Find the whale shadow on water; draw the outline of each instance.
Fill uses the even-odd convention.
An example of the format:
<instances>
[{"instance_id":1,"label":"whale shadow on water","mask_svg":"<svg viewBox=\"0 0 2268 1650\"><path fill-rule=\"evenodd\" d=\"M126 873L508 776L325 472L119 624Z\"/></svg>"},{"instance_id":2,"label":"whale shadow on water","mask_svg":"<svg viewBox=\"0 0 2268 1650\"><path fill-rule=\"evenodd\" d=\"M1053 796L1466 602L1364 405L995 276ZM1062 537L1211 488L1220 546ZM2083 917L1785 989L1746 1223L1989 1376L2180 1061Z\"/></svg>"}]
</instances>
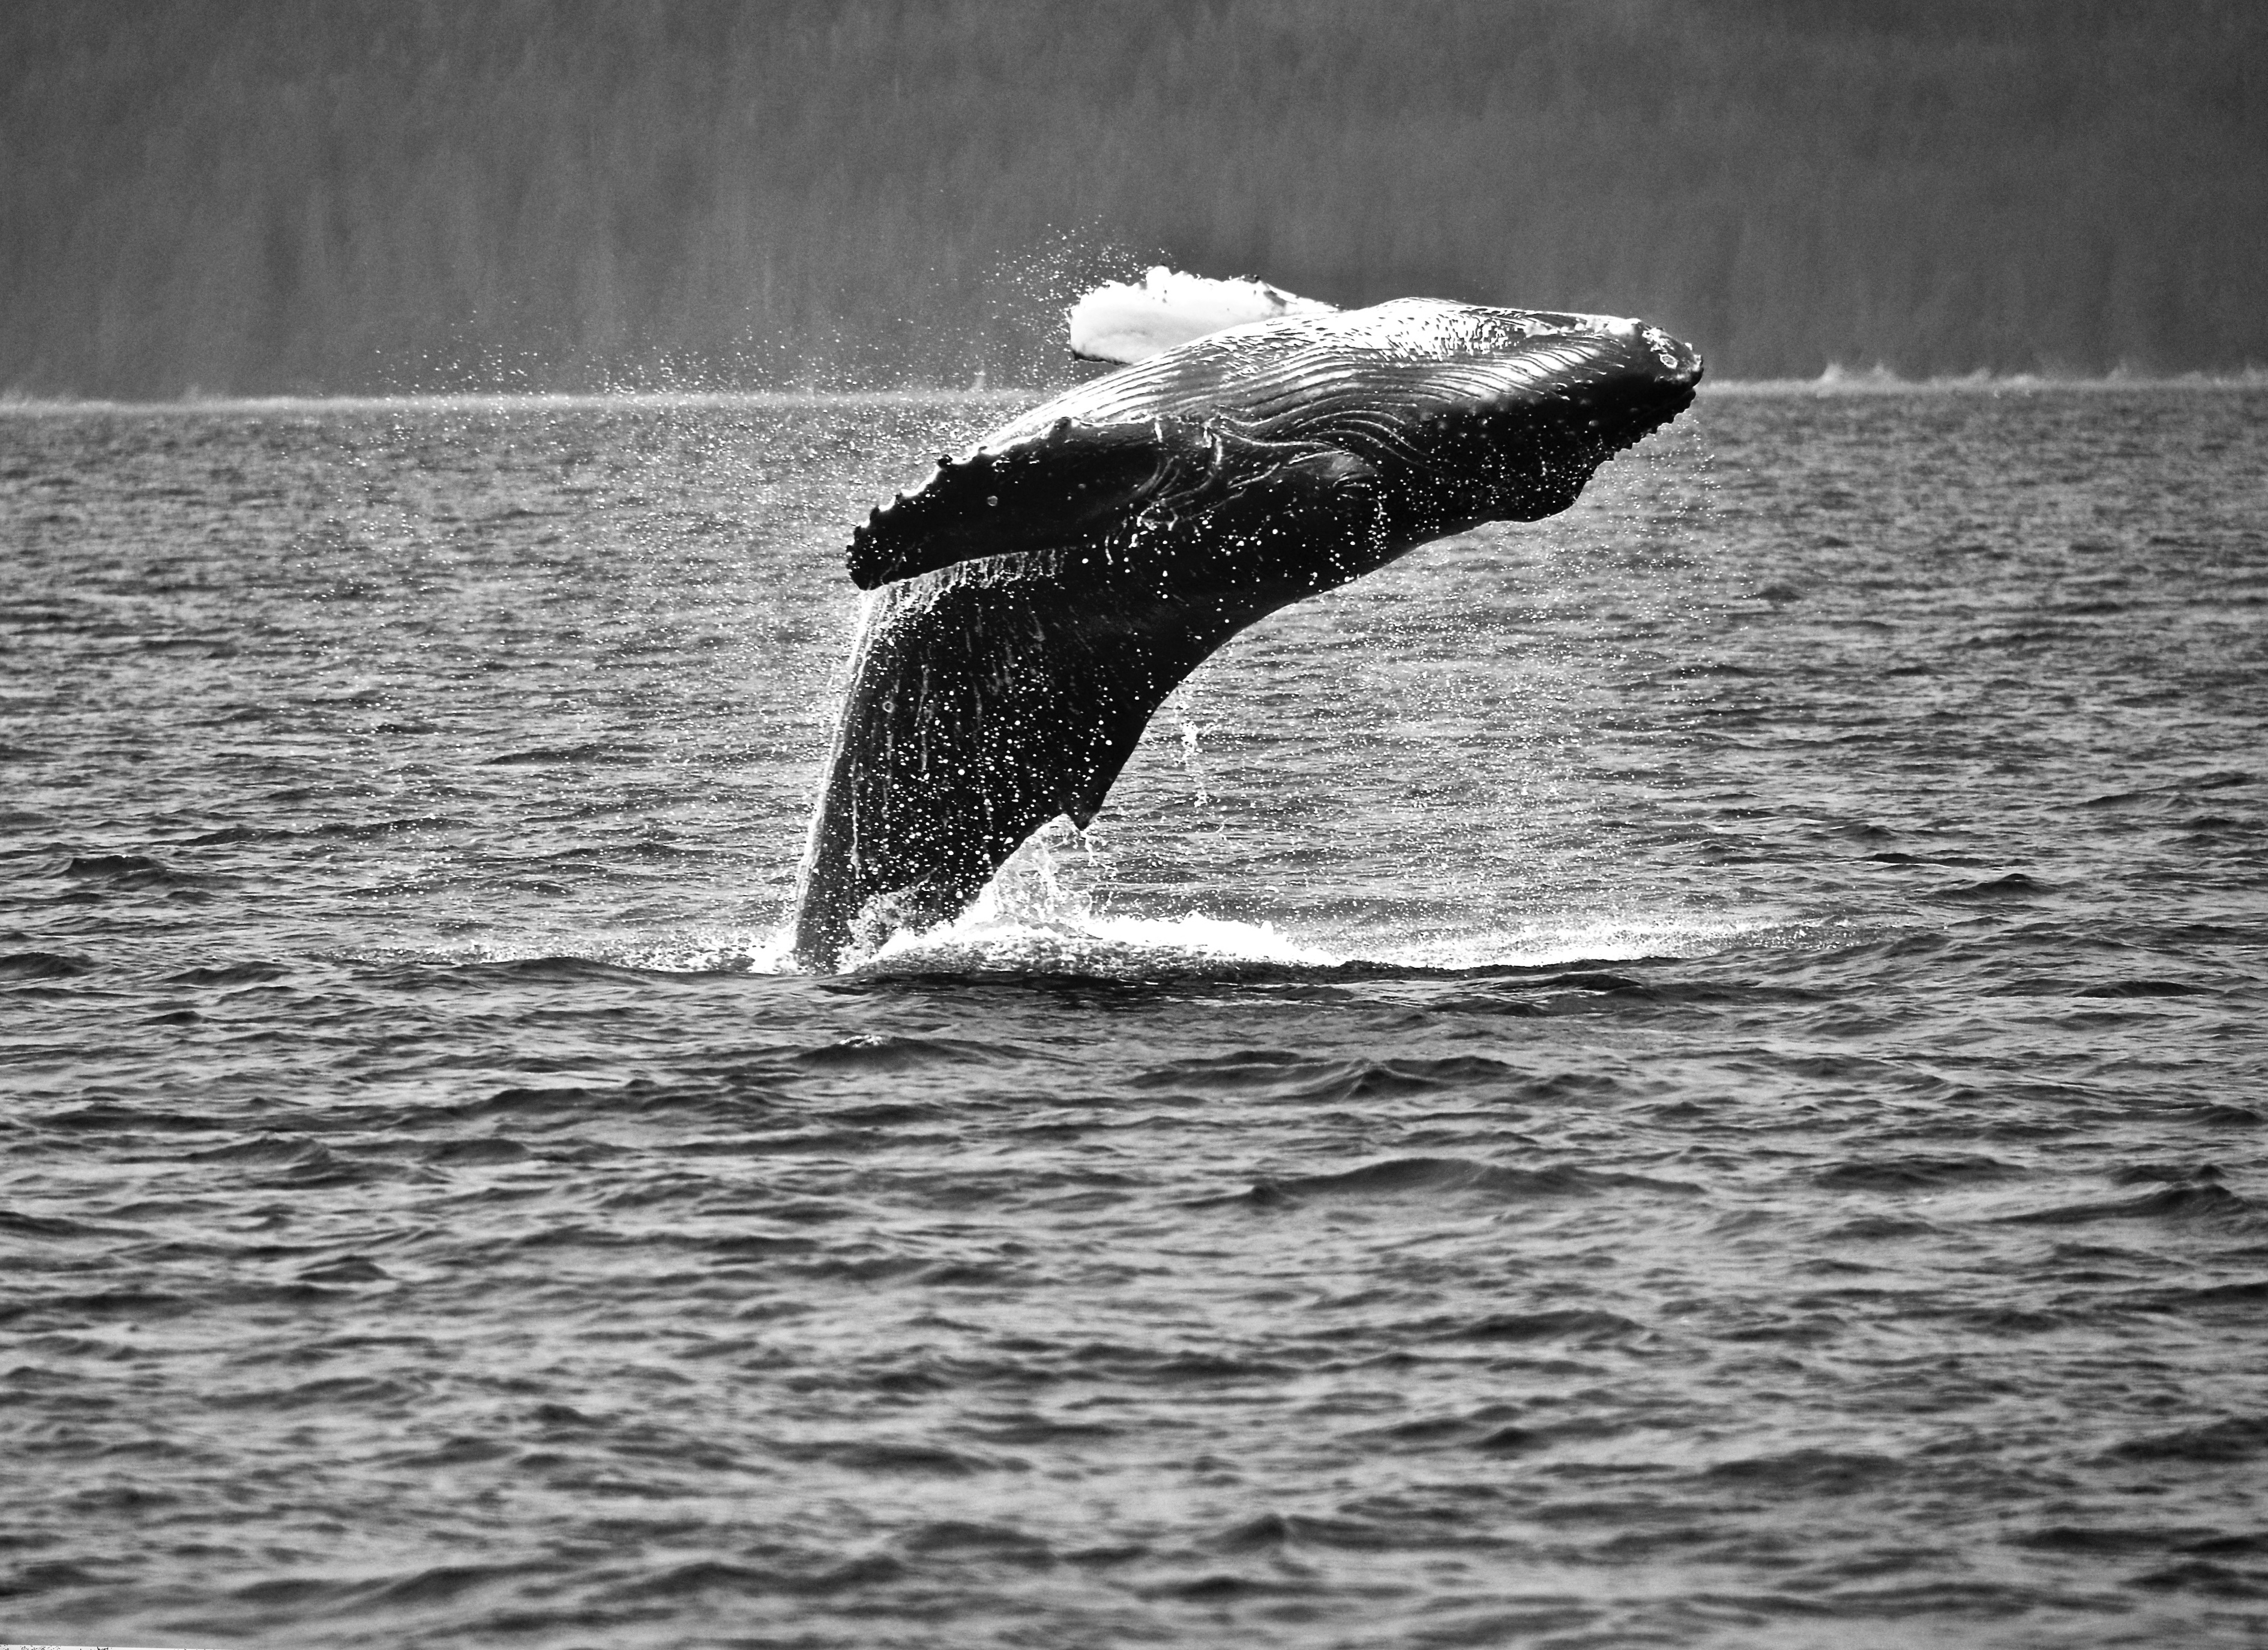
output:
<instances>
[{"instance_id":1,"label":"whale shadow on water","mask_svg":"<svg viewBox=\"0 0 2268 1650\"><path fill-rule=\"evenodd\" d=\"M1425 543L1491 520L1535 521L1570 507L1599 465L1675 417L1691 403L1703 366L1692 348L1637 320L1403 299L1345 312L1313 304L1176 343L1077 387L998 428L854 532L848 570L869 597L795 898L790 953L799 967L828 972L898 934L955 919L1028 836L1060 814L1086 827L1166 696L1211 653L1268 613L1372 572Z\"/></svg>"}]
</instances>

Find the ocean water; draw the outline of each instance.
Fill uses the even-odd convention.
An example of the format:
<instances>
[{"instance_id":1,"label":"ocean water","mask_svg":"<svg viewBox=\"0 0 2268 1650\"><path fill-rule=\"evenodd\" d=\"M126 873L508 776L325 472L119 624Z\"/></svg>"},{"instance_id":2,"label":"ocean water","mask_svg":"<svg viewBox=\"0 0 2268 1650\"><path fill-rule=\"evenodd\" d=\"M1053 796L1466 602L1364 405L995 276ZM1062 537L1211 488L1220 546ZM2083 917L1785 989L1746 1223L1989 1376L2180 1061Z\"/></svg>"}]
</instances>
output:
<instances>
[{"instance_id":1,"label":"ocean water","mask_svg":"<svg viewBox=\"0 0 2268 1650\"><path fill-rule=\"evenodd\" d=\"M1248 633L1168 704L1094 830L1043 836L966 920L825 979L782 971L779 935L858 604L838 566L844 524L1009 406L913 399L9 408L0 430L0 1639L222 1646L2063 1646L2258 1643L2268 1613L2268 392L2007 386L1826 394L1714 390L1551 523L1476 531Z\"/></svg>"}]
</instances>

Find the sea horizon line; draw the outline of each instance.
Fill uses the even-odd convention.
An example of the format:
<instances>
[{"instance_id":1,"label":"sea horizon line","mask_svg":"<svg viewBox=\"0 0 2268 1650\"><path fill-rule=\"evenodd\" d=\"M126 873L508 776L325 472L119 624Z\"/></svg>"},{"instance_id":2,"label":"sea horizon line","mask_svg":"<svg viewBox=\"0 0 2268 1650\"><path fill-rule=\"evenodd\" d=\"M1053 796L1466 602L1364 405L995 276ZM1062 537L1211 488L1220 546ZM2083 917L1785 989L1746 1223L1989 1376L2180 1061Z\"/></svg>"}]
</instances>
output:
<instances>
[{"instance_id":1,"label":"sea horizon line","mask_svg":"<svg viewBox=\"0 0 2268 1650\"><path fill-rule=\"evenodd\" d=\"M151 414L316 411L583 410L612 407L773 407L909 404L1025 404L1054 393L1061 387L907 385L858 388L640 389L552 392L485 388L386 393L207 394L193 392L169 397L63 396L0 391L0 416L106 413ZM2185 390L2215 392L2268 391L2268 368L2250 367L2234 372L2163 374L2119 372L2092 375L1976 372L1910 378L1884 367L1856 370L1832 364L1818 377L1703 380L1700 395L1773 396L1908 393L1976 393Z\"/></svg>"}]
</instances>

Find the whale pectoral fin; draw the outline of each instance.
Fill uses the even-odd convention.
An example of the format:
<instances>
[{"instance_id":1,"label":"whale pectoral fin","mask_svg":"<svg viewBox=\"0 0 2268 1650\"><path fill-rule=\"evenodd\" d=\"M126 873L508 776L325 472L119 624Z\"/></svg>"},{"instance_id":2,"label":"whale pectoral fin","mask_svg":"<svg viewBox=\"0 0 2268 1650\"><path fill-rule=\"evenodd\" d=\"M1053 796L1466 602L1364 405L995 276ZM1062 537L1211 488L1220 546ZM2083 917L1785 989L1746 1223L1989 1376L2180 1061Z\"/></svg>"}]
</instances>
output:
<instances>
[{"instance_id":1,"label":"whale pectoral fin","mask_svg":"<svg viewBox=\"0 0 2268 1650\"><path fill-rule=\"evenodd\" d=\"M845 562L854 583L868 590L968 560L1059 547L1108 529L1161 491L1169 491L1213 464L1212 435L1195 421L1165 418L1108 426L1061 420L1035 436L996 451L980 450L961 459L945 458L924 486L874 510L866 524L854 530Z\"/></svg>"}]
</instances>

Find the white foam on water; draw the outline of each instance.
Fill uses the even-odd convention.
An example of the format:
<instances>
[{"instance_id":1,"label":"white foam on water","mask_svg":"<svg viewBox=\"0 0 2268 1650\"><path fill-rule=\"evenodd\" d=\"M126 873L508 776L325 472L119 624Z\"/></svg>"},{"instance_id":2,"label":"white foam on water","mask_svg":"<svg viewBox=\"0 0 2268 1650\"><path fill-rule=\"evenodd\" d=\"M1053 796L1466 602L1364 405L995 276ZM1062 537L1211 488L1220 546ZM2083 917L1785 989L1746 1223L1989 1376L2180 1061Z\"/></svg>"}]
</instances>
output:
<instances>
[{"instance_id":1,"label":"white foam on water","mask_svg":"<svg viewBox=\"0 0 2268 1650\"><path fill-rule=\"evenodd\" d=\"M1316 936L1289 934L1271 923L1235 920L1193 911L1174 916L1066 915L1043 917L977 908L954 922L918 934L901 933L850 967L860 974L1004 972L1131 979L1228 972L1248 968L1327 969L1352 964L1443 972L1706 956L1735 945L1756 942L1778 926L1769 922L1684 916L1609 917L1376 944L1351 935Z\"/></svg>"},{"instance_id":2,"label":"white foam on water","mask_svg":"<svg viewBox=\"0 0 2268 1650\"><path fill-rule=\"evenodd\" d=\"M1126 980L1232 975L1251 970L1327 970L1351 964L1442 972L1706 957L1731 950L1832 950L1881 933L1880 926L1839 920L1814 923L1683 913L1573 915L1519 926L1391 938L1374 934L1299 935L1270 922L1223 918L1197 911L1149 916L1098 912L1085 885L1066 875L1060 842L1024 849L1004 888L998 880L962 917L925 931L897 933L873 952L847 958L843 972L854 975L1008 974ZM797 974L791 923L775 928L696 926L649 934L544 932L355 958L460 967L569 959L656 973Z\"/></svg>"},{"instance_id":3,"label":"white foam on water","mask_svg":"<svg viewBox=\"0 0 2268 1650\"><path fill-rule=\"evenodd\" d=\"M1433 972L1704 957L1738 948L1822 949L1852 942L1858 932L1845 922L1790 926L1784 916L1675 910L1560 910L1513 926L1339 922L1322 932L1290 931L1272 922L1218 916L1193 908L1177 913L1140 914L1108 909L1111 858L1101 840L1060 818L1027 840L960 917L926 930L897 932L873 950L845 957L842 972L851 975L1002 974L1135 980L1363 965ZM572 959L651 972L787 974L803 972L792 956L792 920L773 928L697 923L651 933L536 931L473 941L399 958L458 965Z\"/></svg>"},{"instance_id":4,"label":"white foam on water","mask_svg":"<svg viewBox=\"0 0 2268 1650\"><path fill-rule=\"evenodd\" d=\"M858 974L1005 972L1130 979L1229 972L1248 968L1328 969L1352 963L1433 971L1705 955L1754 940L1776 926L1765 920L1688 913L1584 913L1507 928L1430 932L1298 934L1270 923L1219 917L1196 909L1167 915L1138 915L1101 909L1097 891L1108 880L1108 861L1094 840L1059 819L1024 845L961 918L926 931L898 934L850 966Z\"/></svg>"},{"instance_id":5,"label":"white foam on water","mask_svg":"<svg viewBox=\"0 0 2268 1650\"><path fill-rule=\"evenodd\" d=\"M1193 913L1173 918L1105 917L1046 922L1025 917L973 912L955 922L917 935L899 934L854 968L857 973L1006 972L1129 979L1206 973L1243 966L1329 967L1344 959L1287 938L1269 924L1240 922Z\"/></svg>"},{"instance_id":6,"label":"white foam on water","mask_svg":"<svg viewBox=\"0 0 2268 1650\"><path fill-rule=\"evenodd\" d=\"M1240 965L1328 967L1341 959L1285 937L1270 925L1221 919L1194 912L1177 916L1137 916L1098 909L1097 889L1108 874L1108 858L1094 838L1059 818L1027 841L1002 868L968 911L953 921L920 933L899 933L852 966L858 972L1012 972L1127 978L1214 972Z\"/></svg>"},{"instance_id":7,"label":"white foam on water","mask_svg":"<svg viewBox=\"0 0 2268 1650\"><path fill-rule=\"evenodd\" d=\"M1360 960L1393 966L1450 971L1705 956L1748 941L1774 926L1765 921L1681 913L1636 915L1620 913L1549 920L1512 928L1435 935L1398 943L1354 947Z\"/></svg>"}]
</instances>

